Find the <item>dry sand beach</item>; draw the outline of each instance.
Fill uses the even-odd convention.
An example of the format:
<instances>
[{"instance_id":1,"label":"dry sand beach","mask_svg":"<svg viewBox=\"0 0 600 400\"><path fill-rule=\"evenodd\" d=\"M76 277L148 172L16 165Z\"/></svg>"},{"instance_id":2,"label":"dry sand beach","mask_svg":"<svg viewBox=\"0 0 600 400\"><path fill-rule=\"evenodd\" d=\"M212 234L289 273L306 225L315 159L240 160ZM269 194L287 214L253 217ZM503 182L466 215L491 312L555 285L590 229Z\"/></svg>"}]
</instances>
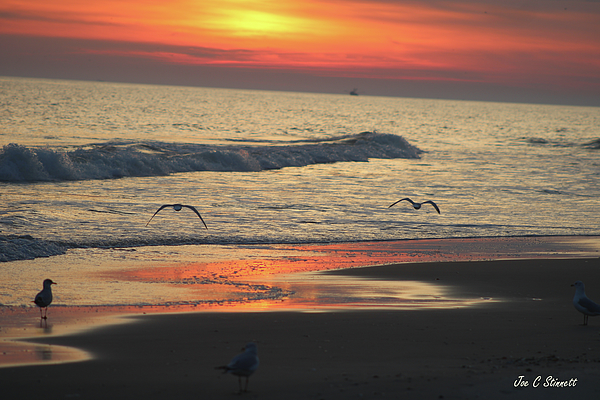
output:
<instances>
[{"instance_id":1,"label":"dry sand beach","mask_svg":"<svg viewBox=\"0 0 600 400\"><path fill-rule=\"evenodd\" d=\"M576 258L542 258L511 260L437 262L397 264L323 272L322 276L340 278L359 277L366 280L422 282L443 287L447 298L465 301L444 308L342 307L306 310L271 307L264 312L249 308L245 311L220 311L154 314L149 310L125 317L128 323L113 324L68 334L36 338L33 352L59 360L65 346L85 351L88 358L78 362L0 368L3 399L107 399L204 399L237 398L237 377L223 374L214 367L227 363L250 339L257 342L261 366L250 379L249 391L239 397L251 399L380 399L542 399L597 398L600 394L600 318L590 318L589 326L582 326L583 318L572 306L573 288L569 285L578 279L587 282L587 295L600 302L600 259L596 257ZM62 319L82 324L93 318L94 310L59 308L49 310L49 325L58 333ZM136 311L115 307L96 311L105 318ZM4 310L2 318L24 318L18 313Z\"/></svg>"}]
</instances>

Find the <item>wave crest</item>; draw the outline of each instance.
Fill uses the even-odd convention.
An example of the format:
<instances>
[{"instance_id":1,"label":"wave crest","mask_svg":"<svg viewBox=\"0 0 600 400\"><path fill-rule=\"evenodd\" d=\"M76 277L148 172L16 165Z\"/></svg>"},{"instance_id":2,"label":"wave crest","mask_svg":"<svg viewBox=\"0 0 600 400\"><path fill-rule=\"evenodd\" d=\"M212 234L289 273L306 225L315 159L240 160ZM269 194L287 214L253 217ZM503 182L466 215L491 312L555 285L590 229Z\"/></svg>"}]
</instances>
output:
<instances>
[{"instance_id":1,"label":"wave crest","mask_svg":"<svg viewBox=\"0 0 600 400\"><path fill-rule=\"evenodd\" d=\"M180 172L205 171L258 171L288 167L300 167L314 164L350 161L366 161L370 158L418 158L422 151L400 136L373 132L364 132L356 135L349 135L331 139L307 141L303 144L298 142L264 146L218 146L155 142L114 142L85 146L70 150L46 148L30 148L15 144L5 145L0 153L0 181L11 182L111 179L133 176L157 176Z\"/></svg>"}]
</instances>

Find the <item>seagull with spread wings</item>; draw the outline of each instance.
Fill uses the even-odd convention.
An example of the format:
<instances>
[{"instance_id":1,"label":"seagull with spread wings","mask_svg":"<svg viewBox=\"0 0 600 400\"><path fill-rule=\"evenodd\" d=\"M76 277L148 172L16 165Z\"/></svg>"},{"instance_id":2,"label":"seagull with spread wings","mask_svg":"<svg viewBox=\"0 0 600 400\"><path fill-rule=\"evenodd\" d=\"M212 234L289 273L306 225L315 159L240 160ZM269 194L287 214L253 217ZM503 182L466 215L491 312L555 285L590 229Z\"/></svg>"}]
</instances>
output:
<instances>
[{"instance_id":1,"label":"seagull with spread wings","mask_svg":"<svg viewBox=\"0 0 600 400\"><path fill-rule=\"evenodd\" d=\"M195 207L189 205L177 204L165 204L160 207L154 214L150 219L146 225L147 226L158 212L159 212L165 208L170 207L171 207L176 211L180 211L184 208L187 208L191 210L196 213L196 214L200 219L204 225L207 230L207 226L202 217Z\"/></svg>"},{"instance_id":2,"label":"seagull with spread wings","mask_svg":"<svg viewBox=\"0 0 600 400\"><path fill-rule=\"evenodd\" d=\"M388 207L389 208L390 208L398 203L402 201L407 201L411 203L414 209L418 210L419 209L425 204L430 204L434 207L438 214L441 214L439 208L433 201L429 200L419 203L415 202L409 198L404 198L395 202Z\"/></svg>"}]
</instances>

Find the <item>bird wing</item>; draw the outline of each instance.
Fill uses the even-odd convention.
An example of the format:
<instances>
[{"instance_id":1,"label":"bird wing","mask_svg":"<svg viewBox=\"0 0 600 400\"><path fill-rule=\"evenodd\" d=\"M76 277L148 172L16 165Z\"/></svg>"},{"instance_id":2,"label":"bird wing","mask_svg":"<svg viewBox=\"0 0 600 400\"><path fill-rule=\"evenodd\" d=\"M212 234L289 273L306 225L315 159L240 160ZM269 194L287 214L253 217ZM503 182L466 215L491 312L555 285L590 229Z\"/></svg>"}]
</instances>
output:
<instances>
[{"instance_id":1,"label":"bird wing","mask_svg":"<svg viewBox=\"0 0 600 400\"><path fill-rule=\"evenodd\" d=\"M183 205L181 206L186 207L190 209L196 213L199 218L200 218L204 225L206 229L208 229L206 224L200 214L195 207L187 205Z\"/></svg>"},{"instance_id":2,"label":"bird wing","mask_svg":"<svg viewBox=\"0 0 600 400\"><path fill-rule=\"evenodd\" d=\"M50 299L46 292L41 291L43 292L38 293L35 298L34 301L35 304L40 307L47 307L51 302L51 297Z\"/></svg>"},{"instance_id":3,"label":"bird wing","mask_svg":"<svg viewBox=\"0 0 600 400\"><path fill-rule=\"evenodd\" d=\"M227 366L228 369L234 371L243 371L252 372L257 368L258 364L258 357L254 354L249 352L245 352L235 356Z\"/></svg>"},{"instance_id":4,"label":"bird wing","mask_svg":"<svg viewBox=\"0 0 600 400\"><path fill-rule=\"evenodd\" d=\"M437 205L432 201L430 200L426 200L428 201L425 201L421 204L427 204L427 203L432 205L438 213L439 214L441 214L439 209Z\"/></svg>"},{"instance_id":5,"label":"bird wing","mask_svg":"<svg viewBox=\"0 0 600 400\"><path fill-rule=\"evenodd\" d=\"M415 203L409 198L404 198L402 199L401 199L395 202L388 207L389 208L390 208L400 202L405 200L410 202L410 203L414 205Z\"/></svg>"},{"instance_id":6,"label":"bird wing","mask_svg":"<svg viewBox=\"0 0 600 400\"><path fill-rule=\"evenodd\" d=\"M600 314L600 305L597 304L588 298L587 297L583 297L579 299L578 304L590 312Z\"/></svg>"},{"instance_id":7,"label":"bird wing","mask_svg":"<svg viewBox=\"0 0 600 400\"><path fill-rule=\"evenodd\" d=\"M37 294L34 300L34 302L36 305L40 307L44 307L44 303L43 299L41 295L41 293L40 293L38 294Z\"/></svg>"},{"instance_id":8,"label":"bird wing","mask_svg":"<svg viewBox=\"0 0 600 400\"><path fill-rule=\"evenodd\" d=\"M148 226L148 225L157 213L161 211L163 209L167 207L173 206L171 205L165 204L167 205L162 205L153 215L147 223L146 226Z\"/></svg>"}]
</instances>

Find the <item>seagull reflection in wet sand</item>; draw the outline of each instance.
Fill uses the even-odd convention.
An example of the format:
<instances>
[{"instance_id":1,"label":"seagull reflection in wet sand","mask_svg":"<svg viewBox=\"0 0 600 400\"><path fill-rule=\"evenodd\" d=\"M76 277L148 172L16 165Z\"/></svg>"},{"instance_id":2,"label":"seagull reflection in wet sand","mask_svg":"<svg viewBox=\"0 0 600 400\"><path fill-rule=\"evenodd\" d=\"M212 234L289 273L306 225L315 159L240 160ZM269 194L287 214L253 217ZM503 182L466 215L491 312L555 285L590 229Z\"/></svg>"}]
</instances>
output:
<instances>
[{"instance_id":1,"label":"seagull reflection in wet sand","mask_svg":"<svg viewBox=\"0 0 600 400\"><path fill-rule=\"evenodd\" d=\"M189 205L177 204L165 204L167 205L163 205L155 212L146 225L147 226L151 221L154 217L159 212L165 208L170 207L171 207L176 211L180 211L184 208L188 208L194 212L196 213L196 214L200 219L204 225L207 230L207 226L202 217L195 207Z\"/></svg>"},{"instance_id":2,"label":"seagull reflection in wet sand","mask_svg":"<svg viewBox=\"0 0 600 400\"><path fill-rule=\"evenodd\" d=\"M390 208L398 203L402 201L407 201L411 203L414 209L418 210L419 209L425 204L430 204L434 207L438 214L441 214L439 209L438 207L433 201L429 200L419 203L413 201L409 198L404 198L395 202L388 207L389 208Z\"/></svg>"}]
</instances>

